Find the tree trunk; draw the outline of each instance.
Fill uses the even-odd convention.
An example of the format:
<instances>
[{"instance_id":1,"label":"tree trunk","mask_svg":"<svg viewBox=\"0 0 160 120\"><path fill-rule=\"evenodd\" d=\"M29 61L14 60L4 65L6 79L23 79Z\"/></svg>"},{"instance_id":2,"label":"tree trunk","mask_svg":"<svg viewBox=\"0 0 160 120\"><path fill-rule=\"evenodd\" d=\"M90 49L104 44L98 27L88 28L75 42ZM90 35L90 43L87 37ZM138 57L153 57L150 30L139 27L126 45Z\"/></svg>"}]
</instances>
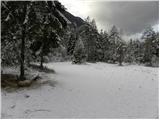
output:
<instances>
[{"instance_id":1,"label":"tree trunk","mask_svg":"<svg viewBox=\"0 0 160 120\"><path fill-rule=\"evenodd\" d=\"M120 58L119 65L120 66L122 66L122 60Z\"/></svg>"},{"instance_id":2,"label":"tree trunk","mask_svg":"<svg viewBox=\"0 0 160 120\"><path fill-rule=\"evenodd\" d=\"M124 51L120 50L119 59L119 66L122 66L123 58L123 52Z\"/></svg>"},{"instance_id":3,"label":"tree trunk","mask_svg":"<svg viewBox=\"0 0 160 120\"><path fill-rule=\"evenodd\" d=\"M40 68L43 69L43 60L44 62L43 57L43 52L42 50L41 54L40 58L41 56L40 64Z\"/></svg>"},{"instance_id":4,"label":"tree trunk","mask_svg":"<svg viewBox=\"0 0 160 120\"><path fill-rule=\"evenodd\" d=\"M43 42L45 41L42 41L42 44L40 56L40 68L43 69L44 56L44 50L43 52L44 48L44 43Z\"/></svg>"},{"instance_id":5,"label":"tree trunk","mask_svg":"<svg viewBox=\"0 0 160 120\"><path fill-rule=\"evenodd\" d=\"M23 18L23 23L20 23L23 25L21 26L22 28L21 44L21 53L20 58L21 56L20 61L20 80L25 80L24 71L25 73L24 68L25 54L25 45L26 31L26 24L24 22L26 18L27 10L27 4L23 4L25 5L21 7L23 7L23 13L24 11Z\"/></svg>"},{"instance_id":6,"label":"tree trunk","mask_svg":"<svg viewBox=\"0 0 160 120\"><path fill-rule=\"evenodd\" d=\"M22 33L21 46L21 54L20 67L20 80L24 80L25 79L24 74L24 66L25 54L24 56L25 52L25 31L26 27L24 24L22 27Z\"/></svg>"}]
</instances>

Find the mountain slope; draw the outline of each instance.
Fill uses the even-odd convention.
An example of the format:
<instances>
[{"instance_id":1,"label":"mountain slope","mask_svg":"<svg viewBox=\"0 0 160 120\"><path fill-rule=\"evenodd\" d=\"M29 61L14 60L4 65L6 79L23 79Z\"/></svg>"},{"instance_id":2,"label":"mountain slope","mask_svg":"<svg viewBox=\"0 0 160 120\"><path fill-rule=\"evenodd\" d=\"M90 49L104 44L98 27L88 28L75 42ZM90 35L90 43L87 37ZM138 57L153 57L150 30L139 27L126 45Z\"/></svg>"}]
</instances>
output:
<instances>
[{"instance_id":1,"label":"mountain slope","mask_svg":"<svg viewBox=\"0 0 160 120\"><path fill-rule=\"evenodd\" d=\"M77 17L73 15L67 11L63 11L63 15L71 22L72 22L72 24L76 23L77 27L79 27L85 23L85 22L82 18L78 17Z\"/></svg>"}]
</instances>

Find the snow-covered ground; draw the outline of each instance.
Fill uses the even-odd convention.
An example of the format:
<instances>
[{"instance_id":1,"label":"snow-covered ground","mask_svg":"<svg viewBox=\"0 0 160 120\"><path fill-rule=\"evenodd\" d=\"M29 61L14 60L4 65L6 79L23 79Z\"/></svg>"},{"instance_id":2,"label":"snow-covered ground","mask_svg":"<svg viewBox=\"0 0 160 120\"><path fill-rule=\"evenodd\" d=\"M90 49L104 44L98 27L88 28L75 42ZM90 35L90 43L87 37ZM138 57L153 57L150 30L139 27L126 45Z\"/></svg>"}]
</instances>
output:
<instances>
[{"instance_id":1,"label":"snow-covered ground","mask_svg":"<svg viewBox=\"0 0 160 120\"><path fill-rule=\"evenodd\" d=\"M34 88L17 90L16 92L11 92L9 93L3 90L2 91L2 118L158 118L158 68L147 67L134 65L119 66L114 64L100 63L88 63L85 65L74 65L69 62L59 62L57 63L52 63L46 64L48 67L53 69L57 72L55 74L51 74L43 73L45 79L50 81L49 84L45 84L39 87Z\"/></svg>"}]
</instances>

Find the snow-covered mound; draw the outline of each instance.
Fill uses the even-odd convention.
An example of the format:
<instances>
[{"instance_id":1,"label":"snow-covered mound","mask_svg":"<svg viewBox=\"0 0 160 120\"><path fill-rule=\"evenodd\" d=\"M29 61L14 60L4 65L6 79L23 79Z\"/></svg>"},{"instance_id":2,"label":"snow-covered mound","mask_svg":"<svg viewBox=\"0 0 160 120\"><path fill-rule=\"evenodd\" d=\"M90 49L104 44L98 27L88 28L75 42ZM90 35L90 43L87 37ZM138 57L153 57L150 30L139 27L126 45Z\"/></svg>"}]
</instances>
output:
<instances>
[{"instance_id":1,"label":"snow-covered mound","mask_svg":"<svg viewBox=\"0 0 160 120\"><path fill-rule=\"evenodd\" d=\"M88 63L85 65L74 65L68 62L59 62L57 63L52 63L46 64L49 68L53 69L57 72L54 74L49 74L45 73L43 78L49 79L51 84L46 84L40 87L33 89L22 89L15 92L8 93L2 89L2 118L158 118L158 68L154 68L134 65L122 66L121 67L117 65L104 63Z\"/></svg>"}]
</instances>

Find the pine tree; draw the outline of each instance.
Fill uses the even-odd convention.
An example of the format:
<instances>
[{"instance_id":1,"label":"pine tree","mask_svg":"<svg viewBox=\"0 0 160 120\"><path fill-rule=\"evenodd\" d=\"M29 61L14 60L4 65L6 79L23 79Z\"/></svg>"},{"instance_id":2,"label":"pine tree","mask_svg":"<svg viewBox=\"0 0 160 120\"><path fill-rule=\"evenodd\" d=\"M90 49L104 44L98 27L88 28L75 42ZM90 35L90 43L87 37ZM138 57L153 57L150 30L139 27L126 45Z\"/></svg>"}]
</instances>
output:
<instances>
[{"instance_id":1,"label":"pine tree","mask_svg":"<svg viewBox=\"0 0 160 120\"><path fill-rule=\"evenodd\" d=\"M130 64L134 62L135 61L134 52L135 50L133 46L133 40L131 38L129 42L127 45L126 49L125 62L130 63Z\"/></svg>"},{"instance_id":2,"label":"pine tree","mask_svg":"<svg viewBox=\"0 0 160 120\"><path fill-rule=\"evenodd\" d=\"M102 58L99 60L106 62L109 60L109 36L107 32L105 30L104 33L101 29L100 36L100 41L98 42L99 48L100 49Z\"/></svg>"},{"instance_id":3,"label":"pine tree","mask_svg":"<svg viewBox=\"0 0 160 120\"><path fill-rule=\"evenodd\" d=\"M77 42L76 43L76 44L73 55L73 63L77 64L81 64L85 62L86 60L86 55L84 45L82 40L81 37L79 37Z\"/></svg>"},{"instance_id":4,"label":"pine tree","mask_svg":"<svg viewBox=\"0 0 160 120\"><path fill-rule=\"evenodd\" d=\"M73 55L74 50L77 38L77 27L75 23L72 29L71 27L71 32L67 45L67 54L71 56Z\"/></svg>"},{"instance_id":5,"label":"pine tree","mask_svg":"<svg viewBox=\"0 0 160 120\"><path fill-rule=\"evenodd\" d=\"M124 54L126 53L124 53L126 48L125 47L125 43L121 42L120 44L119 42L117 49L116 54L117 52L117 59L119 63L120 66L122 66L122 63L124 59Z\"/></svg>"},{"instance_id":6,"label":"pine tree","mask_svg":"<svg viewBox=\"0 0 160 120\"><path fill-rule=\"evenodd\" d=\"M155 38L152 42L152 46L153 50L152 55L152 66L157 67L159 66L159 32L157 32L156 31Z\"/></svg>"},{"instance_id":7,"label":"pine tree","mask_svg":"<svg viewBox=\"0 0 160 120\"><path fill-rule=\"evenodd\" d=\"M20 53L16 54L17 57L20 63L20 80L25 80L24 71L26 57L27 57L31 56L30 55L25 53L30 53L26 47L30 49L29 50L30 52L31 45L34 43L40 43L38 39L37 38L43 39L43 43L41 40L41 44L36 45L36 46L40 46L41 51L43 51L41 55L42 56L48 49L46 51L46 43L53 46L57 43L53 42L56 37L57 40L57 36L55 31L60 28L64 28L67 24L69 22L63 15L63 14L59 11L64 10L62 6L60 9L60 3L57 1L8 1L4 1L1 3L2 7L2 41L4 44L9 43L14 47L13 45L18 45L16 50L20 49ZM45 36L48 42L44 43L45 41ZM49 44L48 41L50 42L50 40L52 44ZM17 42L15 42L11 41L13 40Z\"/></svg>"},{"instance_id":8,"label":"pine tree","mask_svg":"<svg viewBox=\"0 0 160 120\"><path fill-rule=\"evenodd\" d=\"M32 51L37 55L40 56L40 68L43 69L44 56L48 55L49 51L50 53L51 48L55 48L59 46L60 40L59 36L57 33L57 32L66 27L68 22L70 22L63 16L64 15L60 12L65 10L61 4L57 1L50 1L44 2L46 1L40 1L39 3L35 2L36 6L35 5L35 9L37 16L37 25L38 29L35 35L35 39L37 39L33 43L31 47Z\"/></svg>"},{"instance_id":9,"label":"pine tree","mask_svg":"<svg viewBox=\"0 0 160 120\"><path fill-rule=\"evenodd\" d=\"M120 36L120 34L116 26L113 26L110 31L108 39L109 39L109 53L108 51L109 55L108 53L109 57L109 61L112 63L115 63L117 58L116 53L116 52L118 45L122 40Z\"/></svg>"},{"instance_id":10,"label":"pine tree","mask_svg":"<svg viewBox=\"0 0 160 120\"><path fill-rule=\"evenodd\" d=\"M152 66L152 59L154 51L154 49L155 49L153 45L155 40L156 40L156 34L154 30L152 30L154 29L150 27L148 28L144 31L144 32L142 36L142 38L145 42L144 43L144 50L145 48L144 53L144 61L148 64L146 65Z\"/></svg>"},{"instance_id":11,"label":"pine tree","mask_svg":"<svg viewBox=\"0 0 160 120\"><path fill-rule=\"evenodd\" d=\"M12 32L12 36L14 37L10 39L17 38L15 39L19 42L20 40L20 49L21 53L18 56L20 63L20 80L24 80L25 79L24 75L24 71L25 53L25 45L27 33L27 31L31 31L27 29L32 26L32 21L31 23L29 15L31 11L32 5L30 1L23 1L25 2L19 1L6 1L1 3L2 5L2 14L3 18L2 27L3 25L2 33L7 33L2 35L4 39L6 35L11 34L9 33L12 29L12 31L17 30L16 32ZM5 18L4 20L5 16L7 16L6 19Z\"/></svg>"},{"instance_id":12,"label":"pine tree","mask_svg":"<svg viewBox=\"0 0 160 120\"><path fill-rule=\"evenodd\" d=\"M97 43L99 38L99 34L96 26L95 20L90 21L90 19L91 18L87 17L86 22L85 24L81 26L78 30L78 32L82 38L83 39L85 48L87 53L87 61L92 62L96 62L97 56Z\"/></svg>"}]
</instances>

